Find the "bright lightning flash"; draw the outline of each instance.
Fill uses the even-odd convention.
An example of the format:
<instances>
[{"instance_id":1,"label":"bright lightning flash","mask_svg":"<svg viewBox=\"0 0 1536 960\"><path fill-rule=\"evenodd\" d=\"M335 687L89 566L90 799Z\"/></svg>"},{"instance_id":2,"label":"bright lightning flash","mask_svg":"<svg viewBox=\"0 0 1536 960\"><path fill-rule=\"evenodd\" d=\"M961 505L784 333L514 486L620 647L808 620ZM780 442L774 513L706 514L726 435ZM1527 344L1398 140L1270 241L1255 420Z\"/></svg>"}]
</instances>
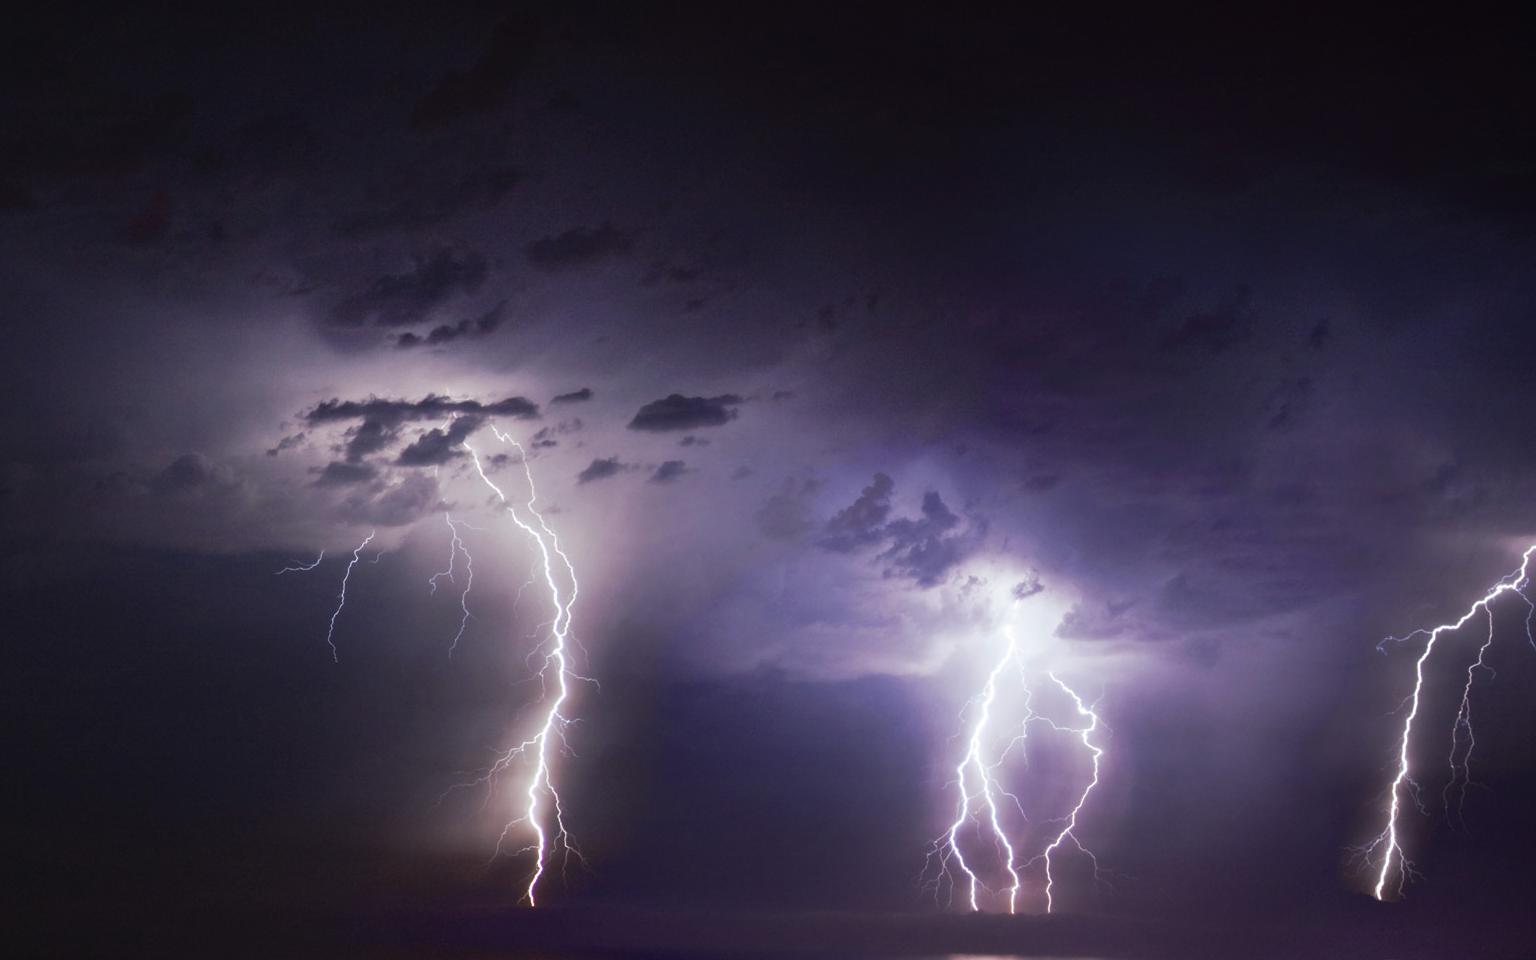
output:
<instances>
[{"instance_id":1,"label":"bright lightning flash","mask_svg":"<svg viewBox=\"0 0 1536 960\"><path fill-rule=\"evenodd\" d=\"M1017 912L1027 873L1038 865L1042 877L1045 912L1055 909L1053 859L1069 844L1090 859L1096 879L1100 874L1097 861L1076 835L1079 816L1098 782L1103 749L1094 738L1103 725L1095 710L1052 671L1045 674L1073 705L1077 720L1059 720L1037 708L1035 695L1029 685L1023 652L1011 625L1003 626L1004 647L981 690L962 709L962 722L971 724L965 752L954 768L958 799L955 816L947 831L933 842L923 874L925 888L948 900L963 886L970 910L981 911L984 900L1005 901L1009 913ZM1016 764L1024 762L1030 726L1044 726L1057 733L1065 733L1091 757L1091 775L1086 778L1069 812L1040 821L1043 830L1026 831L1029 817L1019 793L1005 786L1006 765L1017 752ZM1001 688L1010 675L1015 675L1023 704L1022 714L1010 724L1002 718ZM1024 841L1045 842L1039 853L1021 862ZM1035 583L1031 591L1017 594L1021 599L1040 590ZM983 881L983 872L991 875L996 886ZM1017 839L1028 831L1037 835Z\"/></svg>"},{"instance_id":2,"label":"bright lightning flash","mask_svg":"<svg viewBox=\"0 0 1536 960\"><path fill-rule=\"evenodd\" d=\"M479 781L494 786L498 777L521 762L529 768L522 790L521 815L506 824L497 843L497 854L519 828L528 838L518 852L532 853L536 862L522 898L536 906L537 887L556 858L563 867L581 856L568 835L553 769L556 741L565 748L565 731L572 721L564 712L574 681L590 679L573 672L570 633L572 609L578 589L574 568L555 534L535 506L537 495L525 452L517 441L492 427L498 440L515 448L527 483L527 499L515 502L489 477L478 453L466 443L480 478L493 492L510 519L532 540L538 552L538 568L548 592L554 616L546 623L548 634L533 656L542 658L537 671L545 693L536 730L520 743L503 753Z\"/></svg>"},{"instance_id":3,"label":"bright lightning flash","mask_svg":"<svg viewBox=\"0 0 1536 960\"><path fill-rule=\"evenodd\" d=\"M1468 670L1452 732L1452 743L1449 760L1452 773L1445 795L1448 802L1451 788L1459 783L1464 794L1469 772L1469 760L1475 744L1470 714L1471 692L1478 668L1489 669L1483 660L1494 638L1492 602L1509 592L1523 599L1528 609L1524 620L1527 639L1536 647L1536 637L1532 631L1532 620L1536 613L1536 603L1526 591L1530 584L1530 566L1536 550L1536 544L1526 550L1519 568L1496 583L1456 621L1432 628L1416 630L1402 638L1390 637L1377 646L1382 651L1388 642L1404 642L1423 635L1426 644L1415 663L1415 679L1411 693L1402 702L1407 709L1397 747L1397 770L1389 788L1390 802L1385 826L1381 833L1356 852L1377 873L1372 893L1378 900L1401 896L1414 868L1405 855L1399 830L1406 796L1422 809L1419 785L1412 777L1410 760L1414 723L1420 709L1426 665L1440 636L1458 631L1481 612L1488 620L1488 632Z\"/></svg>"}]
</instances>

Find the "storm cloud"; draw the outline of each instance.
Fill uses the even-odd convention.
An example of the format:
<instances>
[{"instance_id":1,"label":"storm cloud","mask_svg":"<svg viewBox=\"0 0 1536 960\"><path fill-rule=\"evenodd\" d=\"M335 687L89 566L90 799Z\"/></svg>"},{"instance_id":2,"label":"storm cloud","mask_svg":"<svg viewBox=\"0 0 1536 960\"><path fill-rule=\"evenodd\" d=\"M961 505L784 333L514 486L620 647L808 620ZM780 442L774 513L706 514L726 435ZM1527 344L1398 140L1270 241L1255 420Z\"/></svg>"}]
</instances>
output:
<instances>
[{"instance_id":1,"label":"storm cloud","mask_svg":"<svg viewBox=\"0 0 1536 960\"><path fill-rule=\"evenodd\" d=\"M712 397L688 397L674 393L662 399L643 405L628 424L628 429L651 432L677 431L725 425L737 416L736 407L744 402L740 396L729 394Z\"/></svg>"},{"instance_id":2,"label":"storm cloud","mask_svg":"<svg viewBox=\"0 0 1536 960\"><path fill-rule=\"evenodd\" d=\"M329 312L329 322L336 327L355 328L366 326L398 327L422 322L457 294L478 292L489 273L488 261L483 254L472 252L459 253L451 249L442 248L417 261L416 266L406 273L377 278L366 290L349 296L336 303Z\"/></svg>"}]
</instances>

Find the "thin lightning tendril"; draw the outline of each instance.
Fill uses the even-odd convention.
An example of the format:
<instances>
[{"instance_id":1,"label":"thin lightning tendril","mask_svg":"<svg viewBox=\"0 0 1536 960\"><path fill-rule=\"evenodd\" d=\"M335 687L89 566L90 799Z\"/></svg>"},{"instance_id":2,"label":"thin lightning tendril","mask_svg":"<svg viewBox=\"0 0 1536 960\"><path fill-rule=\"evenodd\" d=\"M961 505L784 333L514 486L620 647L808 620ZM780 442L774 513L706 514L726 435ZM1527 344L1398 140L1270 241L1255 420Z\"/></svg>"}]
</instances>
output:
<instances>
[{"instance_id":1,"label":"thin lightning tendril","mask_svg":"<svg viewBox=\"0 0 1536 960\"><path fill-rule=\"evenodd\" d=\"M554 781L551 752L556 740L566 748L565 732L572 720L563 713L573 680L589 680L572 671L568 646L573 604L579 591L574 568L542 514L534 506L537 496L525 451L515 439L492 427L495 437L517 449L528 487L528 498L518 507L487 474L477 452L466 443L481 480L492 490L515 524L531 538L538 550L541 571L556 615L549 621L548 643L541 644L543 660L537 671L545 692L541 720L535 733L501 755L480 781L490 783L520 758L531 758L532 768L522 792L525 799L522 815L506 823L495 847L498 856L515 827L522 826L533 836L518 852L533 852L536 864L523 895L531 907L537 905L536 890L554 856L559 856L563 866L582 856L572 842L564 821L564 810ZM569 594L562 588L562 581L569 581Z\"/></svg>"},{"instance_id":2,"label":"thin lightning tendril","mask_svg":"<svg viewBox=\"0 0 1536 960\"><path fill-rule=\"evenodd\" d=\"M358 562L362 551L376 534L376 530L369 534L355 550L344 575L342 582L337 606L330 621L327 636L327 642L333 654L333 662L339 662L338 652L333 640L335 624L346 602L346 590L352 569Z\"/></svg>"},{"instance_id":3,"label":"thin lightning tendril","mask_svg":"<svg viewBox=\"0 0 1536 960\"><path fill-rule=\"evenodd\" d=\"M450 556L447 568L429 578L430 592L434 595L439 579L445 577L451 582L455 582L454 577L455 562L458 555L463 554L466 579L460 598L462 614L461 623L447 653L451 657L464 633L471 615L467 605L467 599L473 584L473 574L472 557L460 536L457 523L445 511L445 519L451 533Z\"/></svg>"},{"instance_id":4,"label":"thin lightning tendril","mask_svg":"<svg viewBox=\"0 0 1536 960\"><path fill-rule=\"evenodd\" d=\"M314 570L321 562L324 556L324 550L321 550L318 557L314 562L307 565L293 566L286 567L275 572L274 575L280 575L290 572L305 572Z\"/></svg>"},{"instance_id":5,"label":"thin lightning tendril","mask_svg":"<svg viewBox=\"0 0 1536 960\"><path fill-rule=\"evenodd\" d=\"M1410 758L1414 722L1420 709L1426 665L1440 636L1462 629L1480 610L1489 618L1489 632L1468 672L1452 733L1452 746L1449 760L1453 778L1446 792L1447 800L1452 786L1459 783L1464 798L1471 754L1475 746L1470 716L1471 690L1478 667L1489 669L1483 659L1493 640L1492 601L1509 592L1517 595L1528 605L1525 626L1528 641L1536 648L1531 619L1536 615L1536 603L1525 591L1530 585L1529 567L1536 552L1535 544L1526 550L1519 568L1496 583L1483 597L1471 605L1458 620L1432 628L1416 630L1401 638L1389 637L1377 646L1382 651L1388 642L1403 642L1422 635L1426 638L1424 648L1415 663L1415 679L1411 693L1402 701L1408 708L1397 744L1397 771L1388 789L1390 800L1384 831L1355 852L1369 865L1379 853L1381 861L1372 893L1379 900L1402 895L1409 879L1414 875L1413 864L1406 856L1398 830L1406 794L1423 812L1419 784L1412 778Z\"/></svg>"}]
</instances>

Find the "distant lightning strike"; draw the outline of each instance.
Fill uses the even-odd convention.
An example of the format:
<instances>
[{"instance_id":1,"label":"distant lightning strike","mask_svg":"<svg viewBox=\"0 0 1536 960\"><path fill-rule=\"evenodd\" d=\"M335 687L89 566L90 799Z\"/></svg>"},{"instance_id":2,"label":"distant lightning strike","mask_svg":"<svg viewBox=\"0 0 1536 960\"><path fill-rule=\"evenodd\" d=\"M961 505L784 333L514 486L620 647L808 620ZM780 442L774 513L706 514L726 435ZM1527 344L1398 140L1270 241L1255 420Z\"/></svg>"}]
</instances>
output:
<instances>
[{"instance_id":1,"label":"distant lightning strike","mask_svg":"<svg viewBox=\"0 0 1536 960\"><path fill-rule=\"evenodd\" d=\"M518 506L489 478L476 451L466 443L481 480L491 489L515 524L531 538L538 550L540 570L556 615L548 622L549 636L542 648L543 660L538 672L546 694L536 732L500 756L481 780L489 783L521 759L530 760L532 768L522 791L525 800L521 815L506 824L497 843L497 854L517 826L527 831L531 840L518 852L533 852L536 864L523 895L531 907L537 904L536 889L556 855L566 865L572 857L581 858L566 829L560 796L554 782L551 752L557 739L563 748L565 729L573 721L562 712L568 700L572 681L587 679L572 671L569 649L572 606L579 591L573 565L560 546L557 537L535 506L537 495L525 452L517 441L492 427L497 439L516 448L527 480L528 498ZM569 593L562 587L568 581Z\"/></svg>"},{"instance_id":2,"label":"distant lightning strike","mask_svg":"<svg viewBox=\"0 0 1536 960\"><path fill-rule=\"evenodd\" d=\"M1076 836L1077 820L1099 780L1100 762L1105 750L1093 740L1103 724L1097 714L1074 690L1052 672L1046 676L1069 697L1085 726L1059 722L1034 709L1034 692L1026 685L1018 641L1010 625L1002 630L1006 643L980 692L967 703L965 713L974 717L965 753L954 768L958 799L955 817L946 832L932 844L924 874L927 887L937 893L964 884L970 909L980 911L983 893L1005 894L1009 913L1017 912L1026 871L1038 864L1043 866L1046 913L1055 907L1053 857L1069 842L1089 858L1098 876L1098 862ZM1041 822L1062 824L1039 854L1021 863L1018 848L1010 836L1008 821L1029 822L1020 798L1004 786L1000 768L1014 750L1027 743L1026 733L1033 722L1073 736L1092 758L1092 771L1068 814ZM998 704L1001 683L1010 668L1018 670L1024 708L1022 717L1009 730L999 729ZM990 858L1004 879L1002 888L994 890L981 879L981 859ZM962 841L969 835L980 840L971 844L972 858L968 860Z\"/></svg>"},{"instance_id":3,"label":"distant lightning strike","mask_svg":"<svg viewBox=\"0 0 1536 960\"><path fill-rule=\"evenodd\" d=\"M446 511L445 519L451 533L450 556L447 568L429 578L431 593L435 594L439 579L446 577L450 582L454 582L454 572L457 558L461 553L464 557L465 583L459 599L462 612L461 624L449 648L448 655L451 657L464 633L469 619L468 598L473 582L473 559L459 534L458 525Z\"/></svg>"},{"instance_id":4,"label":"distant lightning strike","mask_svg":"<svg viewBox=\"0 0 1536 960\"><path fill-rule=\"evenodd\" d=\"M333 613L329 626L327 636L327 642L333 654L333 662L339 662L338 652L333 639L336 622L346 602L346 590L352 569L358 563L361 552L375 536L376 531L372 531L359 545L354 552L351 560L348 564L341 586L338 605Z\"/></svg>"},{"instance_id":5,"label":"distant lightning strike","mask_svg":"<svg viewBox=\"0 0 1536 960\"><path fill-rule=\"evenodd\" d=\"M1419 807L1419 784L1412 778L1410 758L1414 722L1419 713L1426 667L1438 639L1465 626L1480 611L1488 618L1489 632L1469 667L1452 733L1452 744L1449 759L1452 773L1445 797L1458 782L1464 792L1475 742L1471 721L1471 692L1478 668L1488 669L1484 659L1494 637L1492 601L1509 592L1526 602L1525 630L1528 641L1536 648L1531 619L1536 615L1536 603L1525 591L1530 585L1529 567L1536 552L1535 544L1526 550L1519 568L1496 583L1483 597L1471 605L1458 620L1429 629L1419 629L1401 638L1389 637L1377 647L1383 650L1388 642L1405 642L1421 635L1426 638L1424 648L1416 661L1414 686L1402 703L1408 707L1397 746L1397 770L1389 788L1390 801L1384 830L1358 851L1369 865L1379 854L1381 861L1372 893L1379 900L1402 895L1408 879L1413 875L1413 864L1406 856L1398 829L1406 795Z\"/></svg>"}]
</instances>

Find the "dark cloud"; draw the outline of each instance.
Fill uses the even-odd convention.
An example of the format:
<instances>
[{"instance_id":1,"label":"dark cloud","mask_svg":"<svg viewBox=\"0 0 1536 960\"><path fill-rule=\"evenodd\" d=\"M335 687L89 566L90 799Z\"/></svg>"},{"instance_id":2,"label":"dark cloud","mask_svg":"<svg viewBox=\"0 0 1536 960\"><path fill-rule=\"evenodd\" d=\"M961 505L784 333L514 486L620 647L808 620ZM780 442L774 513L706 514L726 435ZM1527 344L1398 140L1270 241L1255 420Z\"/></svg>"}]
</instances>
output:
<instances>
[{"instance_id":1,"label":"dark cloud","mask_svg":"<svg viewBox=\"0 0 1536 960\"><path fill-rule=\"evenodd\" d=\"M532 436L532 444L536 447L552 447L557 446L558 442L555 437L579 432L585 427L583 422L579 417L568 421L562 421L552 426L542 428Z\"/></svg>"},{"instance_id":2,"label":"dark cloud","mask_svg":"<svg viewBox=\"0 0 1536 960\"><path fill-rule=\"evenodd\" d=\"M432 346L444 344L461 338L483 336L492 332L503 324L505 316L505 301L501 301L494 307L474 320L464 319L455 325L442 324L434 328L424 337L410 332L401 334L396 341L397 348L405 349L423 345Z\"/></svg>"},{"instance_id":3,"label":"dark cloud","mask_svg":"<svg viewBox=\"0 0 1536 960\"><path fill-rule=\"evenodd\" d=\"M532 16L519 12L508 16L497 28L479 57L467 72L450 71L415 104L410 120L411 129L422 130L494 112L504 103L516 84L518 78L538 49L542 24Z\"/></svg>"},{"instance_id":4,"label":"dark cloud","mask_svg":"<svg viewBox=\"0 0 1536 960\"><path fill-rule=\"evenodd\" d=\"M1021 600L1043 592L1045 588L1037 574L1031 571L1028 575L1014 586L1011 591L1012 596L1017 600Z\"/></svg>"},{"instance_id":5,"label":"dark cloud","mask_svg":"<svg viewBox=\"0 0 1536 960\"><path fill-rule=\"evenodd\" d=\"M523 397L510 397L490 404L429 395L417 402L371 398L365 401L342 401L335 399L321 403L302 416L309 425L356 420L363 421L347 431L346 458L349 463L358 463L365 457L388 448L398 440L401 425L407 422L459 417L449 429L466 431L457 435L460 439L481 424L485 418L497 416L531 419L538 416L538 407ZM428 443L401 461L402 465L420 465L443 461L430 459L443 452L432 445L443 440L430 441L425 437L412 447ZM416 456L429 458L415 461Z\"/></svg>"},{"instance_id":6,"label":"dark cloud","mask_svg":"<svg viewBox=\"0 0 1536 960\"><path fill-rule=\"evenodd\" d=\"M398 437L399 431L395 425L382 418L368 417L361 424L347 431L348 441L345 447L347 460L354 463L393 444Z\"/></svg>"},{"instance_id":7,"label":"dark cloud","mask_svg":"<svg viewBox=\"0 0 1536 960\"><path fill-rule=\"evenodd\" d=\"M333 461L319 471L319 475L312 485L319 487L330 487L351 485L374 480L377 475L376 469L368 465L347 462Z\"/></svg>"},{"instance_id":8,"label":"dark cloud","mask_svg":"<svg viewBox=\"0 0 1536 960\"><path fill-rule=\"evenodd\" d=\"M662 462L647 481L651 483L663 484L672 482L685 473L689 472L684 461L680 460L669 460Z\"/></svg>"},{"instance_id":9,"label":"dark cloud","mask_svg":"<svg viewBox=\"0 0 1536 960\"><path fill-rule=\"evenodd\" d=\"M625 254L632 248L632 237L618 230L610 223L605 222L600 228L573 228L557 235L537 239L528 243L524 249L525 257L531 265L544 270L559 270L588 266L605 258Z\"/></svg>"},{"instance_id":10,"label":"dark cloud","mask_svg":"<svg viewBox=\"0 0 1536 960\"><path fill-rule=\"evenodd\" d=\"M960 524L960 520L948 509L937 492L929 491L924 494L920 519L897 519L886 526L884 533L892 544L880 557L890 561L895 572L915 580L922 586L933 586L952 568L967 556L985 534L985 525L975 519L964 536L950 536Z\"/></svg>"},{"instance_id":11,"label":"dark cloud","mask_svg":"<svg viewBox=\"0 0 1536 960\"><path fill-rule=\"evenodd\" d=\"M594 459L587 468L583 469L577 476L578 485L612 477L626 469L625 465L621 464L617 457L609 458Z\"/></svg>"},{"instance_id":12,"label":"dark cloud","mask_svg":"<svg viewBox=\"0 0 1536 960\"><path fill-rule=\"evenodd\" d=\"M302 416L308 424L365 419L391 425L412 421L444 418L454 414L485 417L502 416L534 420L539 414L537 405L522 397L510 397L487 405L473 400L457 400L430 394L418 401L389 400L371 397L365 401L341 401L337 399L323 402Z\"/></svg>"},{"instance_id":13,"label":"dark cloud","mask_svg":"<svg viewBox=\"0 0 1536 960\"><path fill-rule=\"evenodd\" d=\"M879 543L884 539L886 519L891 509L890 498L895 485L890 477L882 473L876 473L870 486L865 487L853 504L838 512L826 525L818 545L825 549L837 552L849 552Z\"/></svg>"},{"instance_id":14,"label":"dark cloud","mask_svg":"<svg viewBox=\"0 0 1536 960\"><path fill-rule=\"evenodd\" d=\"M484 423L484 418L474 415L457 417L445 430L434 427L400 452L396 462L400 466L425 466L440 465L455 457L463 455L459 444Z\"/></svg>"},{"instance_id":15,"label":"dark cloud","mask_svg":"<svg viewBox=\"0 0 1536 960\"><path fill-rule=\"evenodd\" d=\"M655 432L695 429L702 427L722 425L737 417L737 411L731 408L744 402L739 395L730 394L713 397L688 397L672 393L668 397L643 405L628 425L628 429Z\"/></svg>"},{"instance_id":16,"label":"dark cloud","mask_svg":"<svg viewBox=\"0 0 1536 960\"><path fill-rule=\"evenodd\" d=\"M924 493L919 519L899 518L888 521L894 482L885 474L877 473L855 502L837 513L825 526L816 546L833 552L846 553L884 545L877 558L890 564L885 574L906 577L925 587L936 585L945 574L968 556L985 537L986 525L974 517L966 530L960 530L961 521L945 504L937 491Z\"/></svg>"},{"instance_id":17,"label":"dark cloud","mask_svg":"<svg viewBox=\"0 0 1536 960\"><path fill-rule=\"evenodd\" d=\"M303 432L297 434L281 438L276 446L267 451L267 456L276 456L280 453L294 447L303 442L306 436Z\"/></svg>"},{"instance_id":18,"label":"dark cloud","mask_svg":"<svg viewBox=\"0 0 1536 960\"><path fill-rule=\"evenodd\" d=\"M217 463L201 453L188 453L177 458L151 479L150 486L153 491L164 494L191 494L209 491L230 489L238 484L233 471L225 465Z\"/></svg>"},{"instance_id":19,"label":"dark cloud","mask_svg":"<svg viewBox=\"0 0 1536 960\"><path fill-rule=\"evenodd\" d=\"M551 400L551 404L568 404L588 401L593 398L594 392L589 388L584 387L578 390L568 393L557 395Z\"/></svg>"},{"instance_id":20,"label":"dark cloud","mask_svg":"<svg viewBox=\"0 0 1536 960\"><path fill-rule=\"evenodd\" d=\"M365 291L345 298L333 306L329 314L329 323L336 327L355 328L370 324L388 327L421 323L433 311L457 293L474 293L480 288L488 274L487 259L479 253L467 252L461 255L450 249L443 248L418 261L414 269L404 274L384 276L378 279Z\"/></svg>"}]
</instances>

